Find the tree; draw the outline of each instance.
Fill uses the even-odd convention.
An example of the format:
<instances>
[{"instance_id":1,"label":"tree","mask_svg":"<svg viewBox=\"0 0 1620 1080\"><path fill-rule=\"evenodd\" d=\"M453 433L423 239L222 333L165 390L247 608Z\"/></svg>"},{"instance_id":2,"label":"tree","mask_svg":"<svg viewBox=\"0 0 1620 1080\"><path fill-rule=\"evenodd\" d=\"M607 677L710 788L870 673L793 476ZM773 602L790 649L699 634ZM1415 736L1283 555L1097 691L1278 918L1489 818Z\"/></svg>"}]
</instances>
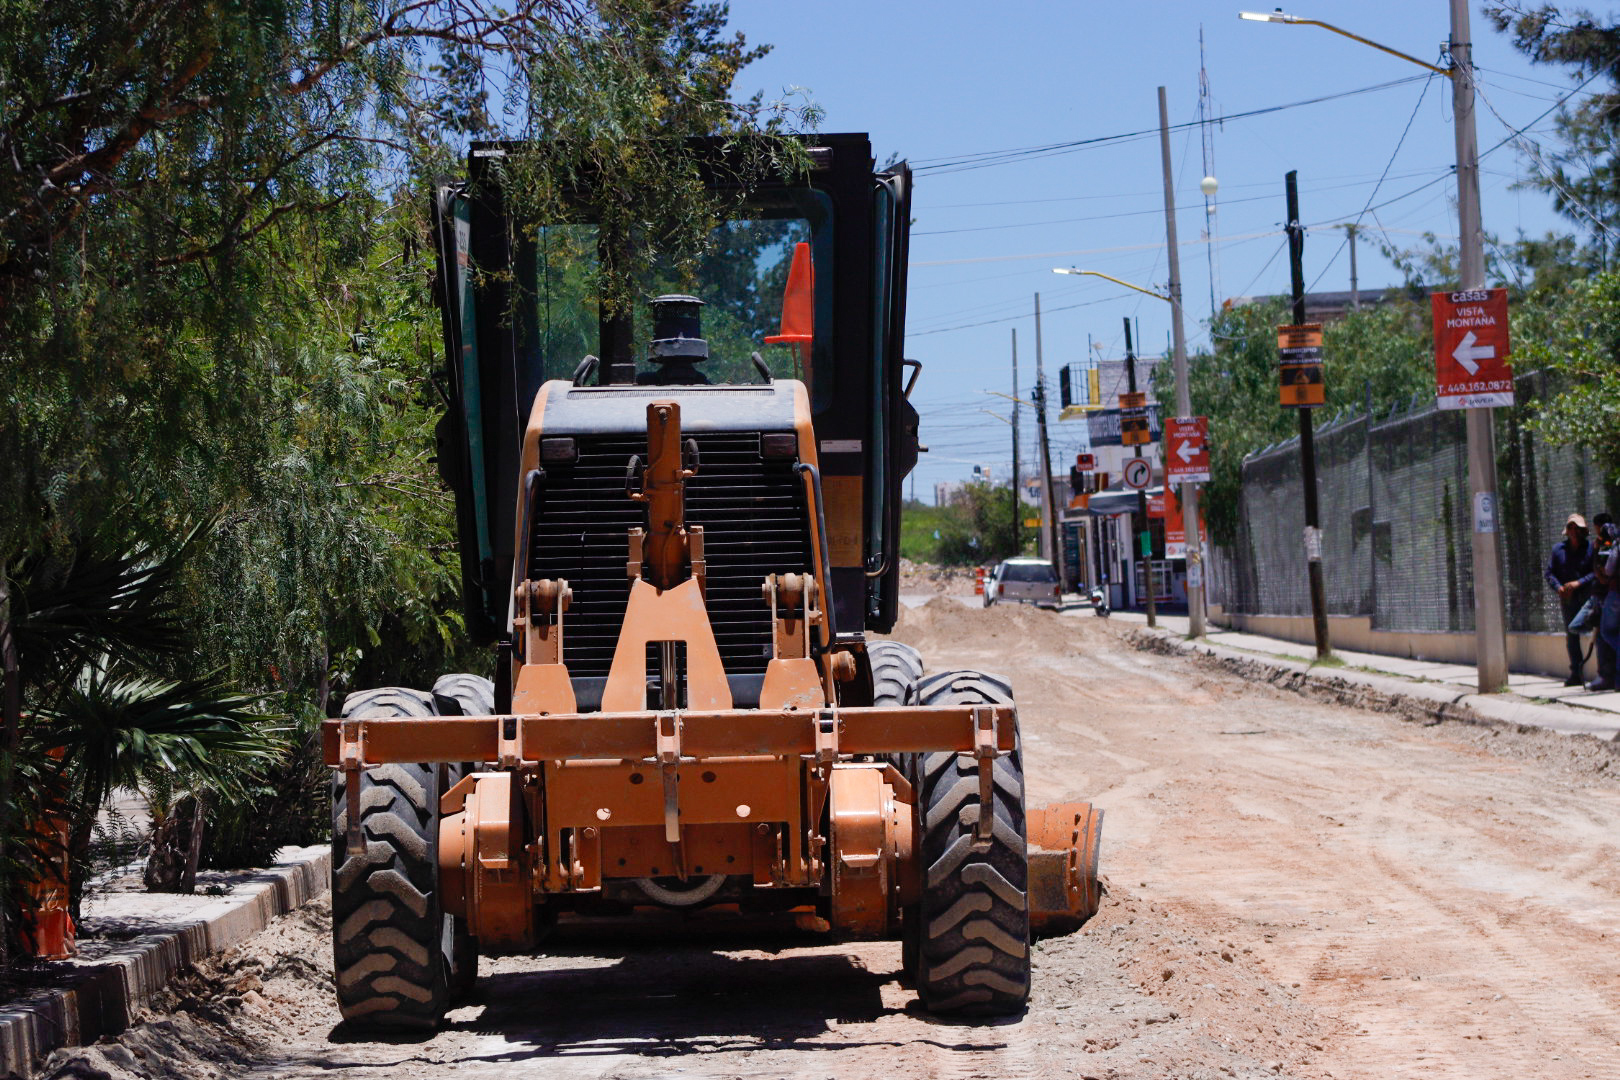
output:
<instances>
[{"instance_id":1,"label":"tree","mask_svg":"<svg viewBox=\"0 0 1620 1080\"><path fill-rule=\"evenodd\" d=\"M626 163L623 206L658 225L657 240L693 262L719 206L692 196L690 166L670 150L671 134L767 132L783 115L764 103L726 100L737 69L761 53L724 29L726 5L673 0L516 0L502 8L448 0L229 0L152 4L129 0L9 0L0 11L0 462L0 675L0 796L37 783L52 766L39 756L49 688L70 685L109 645L87 637L79 663L49 661L22 638L37 609L39 572L139 556L139 565L168 565L190 520L212 522L160 591L183 630L184 650L143 652L134 668L100 668L103 689L135 708L137 684L160 696L184 690L223 718L226 698L243 694L300 723L287 775L303 777L310 735L334 691L361 681L412 684L471 664L457 614L453 514L431 461L441 343L432 297L426 206L430 178L453 170L467 139L543 135L553 141L534 167L540 192L558 192L590 167ZM0 861L16 855L24 816L0 810ZM71 708L92 710L89 689Z\"/></svg>"},{"instance_id":2,"label":"tree","mask_svg":"<svg viewBox=\"0 0 1620 1080\"><path fill-rule=\"evenodd\" d=\"M1603 79L1599 89L1582 97L1576 105L1560 107L1554 125L1559 148L1545 153L1533 142L1526 143L1537 173L1527 183L1550 194L1556 209L1582 231L1598 268L1609 267L1615 248L1615 234L1608 224L1620 214L1620 157L1615 148L1620 137L1620 27L1611 18L1600 19L1583 9L1545 3L1534 7L1506 2L1486 6L1486 16L1498 31L1510 34L1515 46L1538 64L1565 67L1574 80Z\"/></svg>"}]
</instances>

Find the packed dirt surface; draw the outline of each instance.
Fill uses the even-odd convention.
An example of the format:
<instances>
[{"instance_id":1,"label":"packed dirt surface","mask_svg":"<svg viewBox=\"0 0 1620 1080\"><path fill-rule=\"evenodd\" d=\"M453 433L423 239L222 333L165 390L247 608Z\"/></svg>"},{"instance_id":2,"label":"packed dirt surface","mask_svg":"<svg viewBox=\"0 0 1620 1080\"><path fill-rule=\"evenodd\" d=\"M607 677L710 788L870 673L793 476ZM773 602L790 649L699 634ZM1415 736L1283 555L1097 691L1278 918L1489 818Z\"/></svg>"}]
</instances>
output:
<instances>
[{"instance_id":1,"label":"packed dirt surface","mask_svg":"<svg viewBox=\"0 0 1620 1080\"><path fill-rule=\"evenodd\" d=\"M1010 675L1019 695L1030 804L1088 797L1106 809L1102 861L1109 889L1100 914L1078 933L1037 944L1034 997L1025 1016L989 1024L941 1023L920 1012L898 980L898 943L836 945L810 936L703 929L574 932L551 940L546 955L485 960L479 994L430 1039L373 1042L340 1025L330 994L327 908L316 903L175 984L165 1011L110 1044L57 1054L46 1071L60 1077L507 1077L516 1070L556 1078L1002 1078L1446 1077L1467 1080L1620 1077L1619 763L1612 744L1502 727L1414 721L1386 712L1322 703L1197 661L1134 649L1123 625L1013 606L979 610L943 596L905 614L895 636L920 647L931 670L974 666Z\"/></svg>"}]
</instances>

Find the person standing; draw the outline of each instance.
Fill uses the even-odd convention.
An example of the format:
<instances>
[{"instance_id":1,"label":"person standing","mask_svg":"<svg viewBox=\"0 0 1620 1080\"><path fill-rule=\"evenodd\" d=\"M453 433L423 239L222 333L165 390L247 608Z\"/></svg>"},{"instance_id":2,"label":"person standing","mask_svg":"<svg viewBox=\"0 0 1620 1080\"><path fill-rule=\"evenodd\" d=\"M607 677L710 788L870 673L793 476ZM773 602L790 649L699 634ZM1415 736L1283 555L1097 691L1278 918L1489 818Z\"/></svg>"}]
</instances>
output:
<instances>
[{"instance_id":1,"label":"person standing","mask_svg":"<svg viewBox=\"0 0 1620 1080\"><path fill-rule=\"evenodd\" d=\"M1559 598L1563 623L1566 628L1566 645L1570 671L1565 686L1576 687L1586 685L1583 674L1584 658L1580 632L1567 629L1591 595L1595 579L1594 550L1588 539L1587 523L1582 515L1575 513L1569 516L1566 522L1564 539L1554 545L1544 576Z\"/></svg>"},{"instance_id":2,"label":"person standing","mask_svg":"<svg viewBox=\"0 0 1620 1080\"><path fill-rule=\"evenodd\" d=\"M1588 622L1598 627L1595 645L1599 676L1585 688L1592 692L1610 691L1616 688L1616 639L1620 634L1620 581L1616 577L1616 552L1620 550L1620 533L1609 514L1605 512L1595 516L1594 559L1593 565L1595 580Z\"/></svg>"}]
</instances>

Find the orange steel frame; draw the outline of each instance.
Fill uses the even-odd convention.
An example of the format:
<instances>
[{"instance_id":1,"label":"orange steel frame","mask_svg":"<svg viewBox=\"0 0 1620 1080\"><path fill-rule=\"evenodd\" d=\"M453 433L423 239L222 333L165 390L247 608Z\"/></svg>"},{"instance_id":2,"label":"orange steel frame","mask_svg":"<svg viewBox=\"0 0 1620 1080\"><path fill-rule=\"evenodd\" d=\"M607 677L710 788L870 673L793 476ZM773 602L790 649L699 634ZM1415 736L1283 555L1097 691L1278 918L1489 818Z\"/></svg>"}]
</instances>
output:
<instances>
[{"instance_id":1,"label":"orange steel frame","mask_svg":"<svg viewBox=\"0 0 1620 1080\"><path fill-rule=\"evenodd\" d=\"M534 907L549 895L599 893L605 881L747 875L756 886L817 888L827 895L834 924L854 934L881 935L893 929L900 905L914 901L920 885L912 853L911 787L881 755L933 751L975 754L982 760L981 791L991 799L989 760L1016 747L1017 719L1012 705L880 708L840 706L838 688L857 672L852 652L835 650L820 598L828 596L816 490L805 472L813 573L772 575L763 581L761 602L773 611L774 645L758 709L735 709L703 602L702 530L684 525L684 482L689 476L676 401L655 401L648 406L648 455L642 490L629 495L649 505L648 527L627 536L627 570L633 589L599 713L578 713L566 666L565 614L572 594L566 581L515 581L513 714L487 717L370 718L327 721L323 731L325 761L346 771L350 800L357 800L359 771L386 762L475 762L481 767L441 797L441 884L447 911L468 916L483 943L523 947L534 940ZM648 707L647 645L675 642L685 644L682 707ZM816 449L804 387L795 383L798 460L815 465ZM522 448L524 476L536 469L548 383L535 402ZM1072 850L1063 867L1070 908L1079 894L1079 859ZM359 815L351 810L349 847L360 846ZM1053 839L1071 822L1053 818Z\"/></svg>"}]
</instances>

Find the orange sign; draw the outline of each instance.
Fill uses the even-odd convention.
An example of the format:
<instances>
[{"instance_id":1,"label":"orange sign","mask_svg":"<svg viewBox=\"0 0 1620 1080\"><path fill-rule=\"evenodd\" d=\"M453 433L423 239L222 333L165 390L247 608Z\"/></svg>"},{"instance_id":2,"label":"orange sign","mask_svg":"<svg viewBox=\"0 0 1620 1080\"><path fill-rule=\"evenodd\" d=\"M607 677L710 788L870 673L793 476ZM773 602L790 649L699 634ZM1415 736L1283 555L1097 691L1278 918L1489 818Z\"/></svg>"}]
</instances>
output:
<instances>
[{"instance_id":1,"label":"orange sign","mask_svg":"<svg viewBox=\"0 0 1620 1080\"><path fill-rule=\"evenodd\" d=\"M1322 324L1281 325L1277 329L1280 360L1280 402L1284 407L1299 408L1315 408L1325 405L1325 386L1323 380Z\"/></svg>"},{"instance_id":2,"label":"orange sign","mask_svg":"<svg viewBox=\"0 0 1620 1080\"><path fill-rule=\"evenodd\" d=\"M1121 444L1126 446L1137 445L1148 445L1151 441L1151 433L1145 392L1119 394L1120 412Z\"/></svg>"}]
</instances>

